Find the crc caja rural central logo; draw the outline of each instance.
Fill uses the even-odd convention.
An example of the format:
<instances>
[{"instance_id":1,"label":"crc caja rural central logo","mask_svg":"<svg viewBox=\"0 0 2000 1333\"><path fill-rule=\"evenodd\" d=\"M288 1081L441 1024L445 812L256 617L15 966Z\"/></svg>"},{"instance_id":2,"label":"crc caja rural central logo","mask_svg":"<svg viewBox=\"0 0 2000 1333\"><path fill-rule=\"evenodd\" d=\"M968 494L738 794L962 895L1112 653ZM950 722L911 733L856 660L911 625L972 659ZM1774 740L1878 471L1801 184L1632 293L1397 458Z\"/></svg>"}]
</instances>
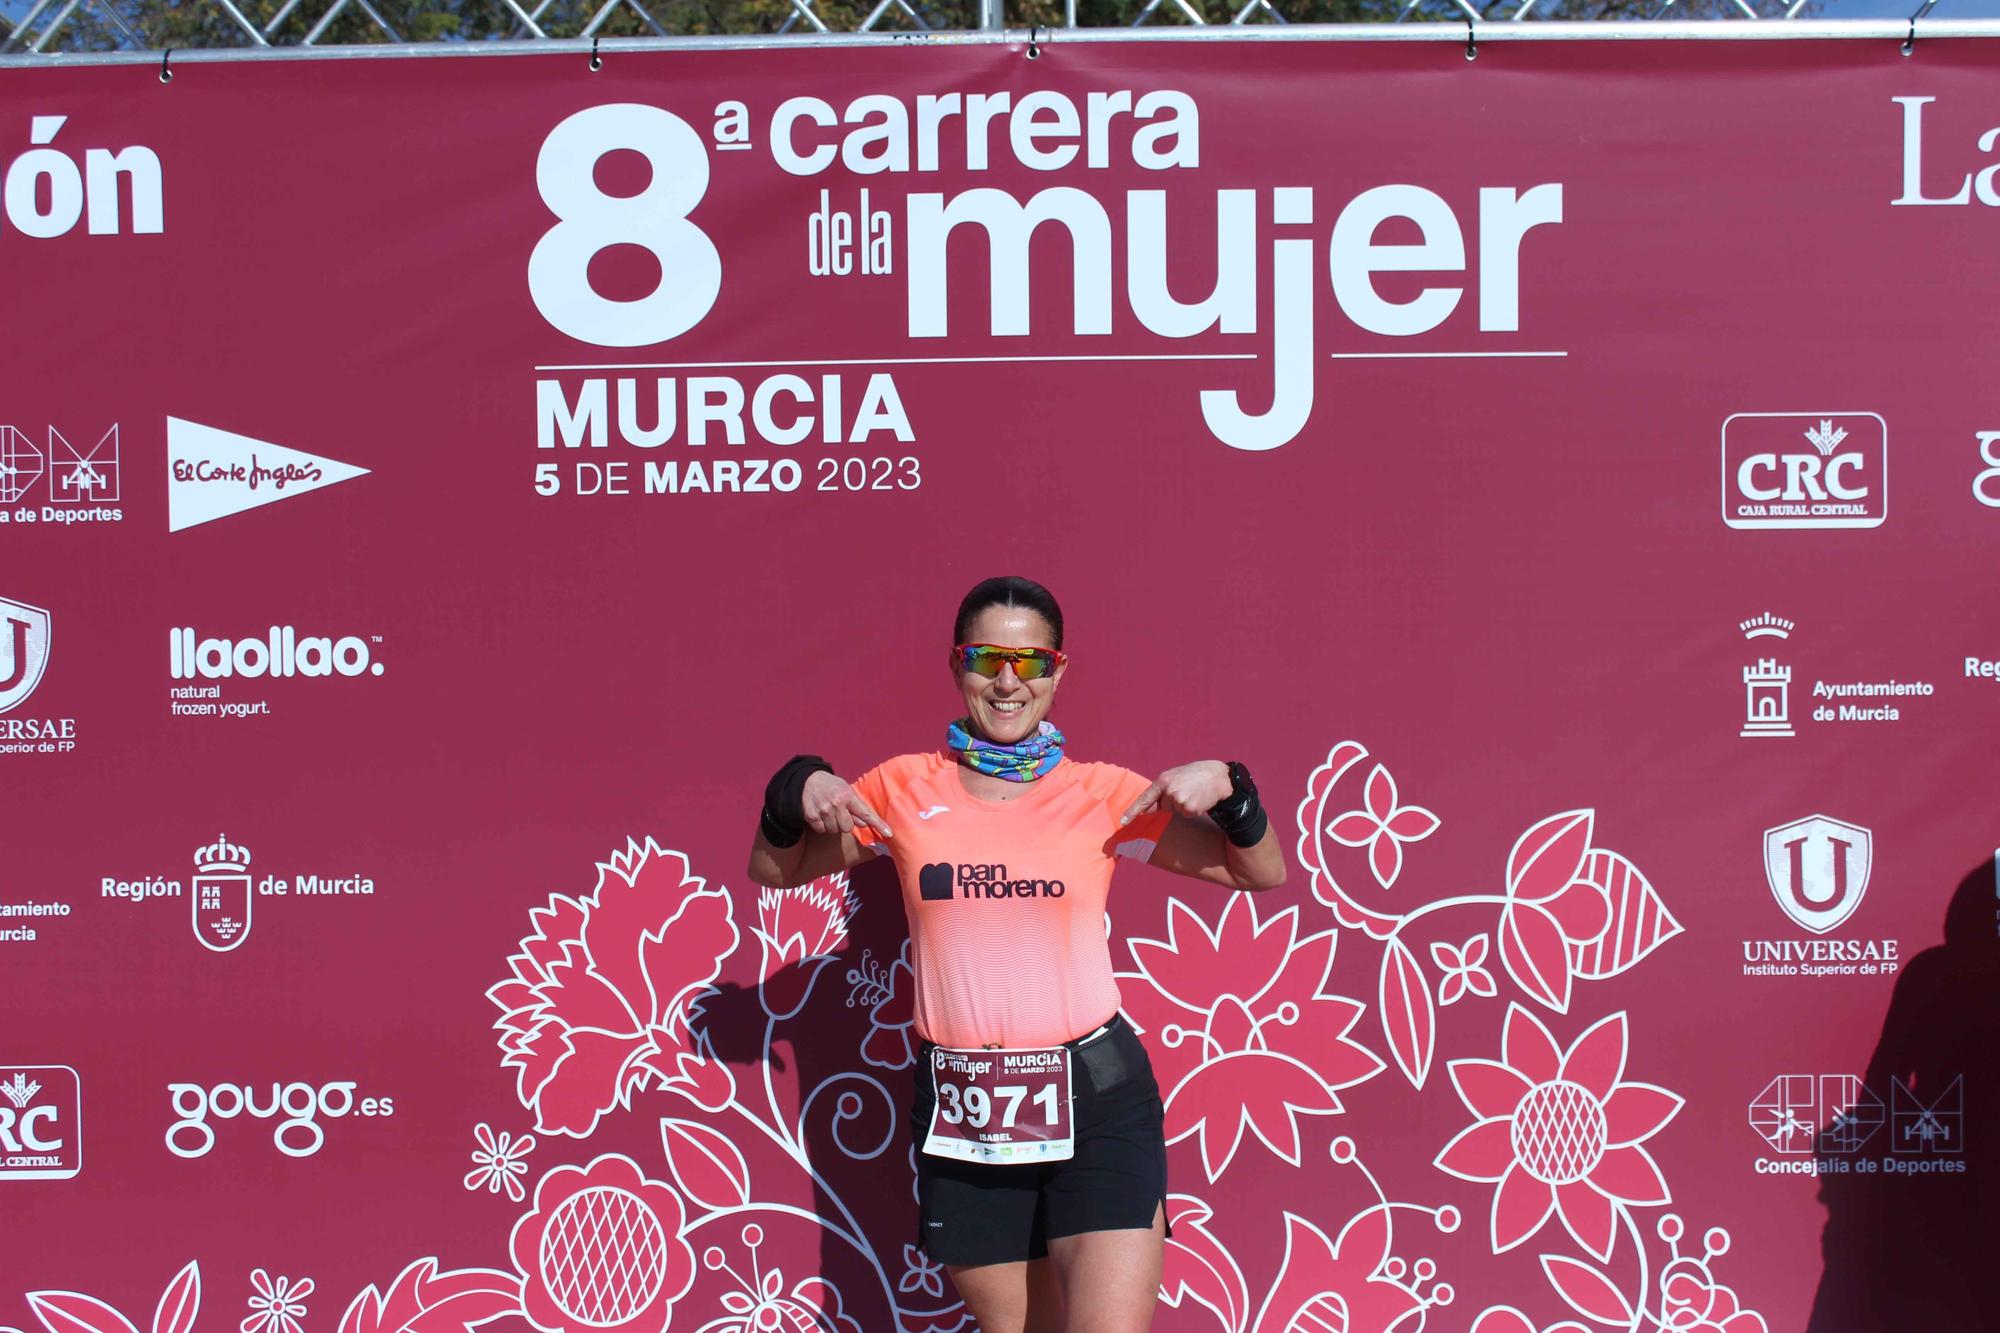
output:
<instances>
[{"instance_id":1,"label":"crc caja rural central logo","mask_svg":"<svg viewBox=\"0 0 2000 1333\"><path fill-rule=\"evenodd\" d=\"M77 1071L67 1066L0 1066L0 1180L39 1179L66 1179L78 1175L81 1165L80 1094Z\"/></svg>"},{"instance_id":2,"label":"crc caja rural central logo","mask_svg":"<svg viewBox=\"0 0 2000 1333\"><path fill-rule=\"evenodd\" d=\"M1886 424L1881 416L1868 412L1820 413L1740 413L1727 418L1722 429L1722 510L1724 522L1732 528L1873 528L1886 519Z\"/></svg>"}]
</instances>

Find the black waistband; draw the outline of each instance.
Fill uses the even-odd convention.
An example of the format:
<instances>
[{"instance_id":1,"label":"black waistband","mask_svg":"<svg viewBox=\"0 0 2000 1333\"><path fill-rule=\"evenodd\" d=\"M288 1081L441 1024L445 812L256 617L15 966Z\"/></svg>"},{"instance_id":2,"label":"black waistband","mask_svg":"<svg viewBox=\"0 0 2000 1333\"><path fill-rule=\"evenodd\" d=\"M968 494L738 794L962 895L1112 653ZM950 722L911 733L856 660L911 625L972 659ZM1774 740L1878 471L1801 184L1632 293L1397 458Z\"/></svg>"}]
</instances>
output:
<instances>
[{"instance_id":1,"label":"black waistband","mask_svg":"<svg viewBox=\"0 0 2000 1333\"><path fill-rule=\"evenodd\" d=\"M1081 1036L1057 1044L1074 1052L1122 1031L1129 1032L1130 1028L1122 1013L1115 1013L1102 1024ZM926 1051L937 1048L937 1044L926 1038L920 1038L920 1049ZM996 1046L985 1049L1008 1049Z\"/></svg>"}]
</instances>

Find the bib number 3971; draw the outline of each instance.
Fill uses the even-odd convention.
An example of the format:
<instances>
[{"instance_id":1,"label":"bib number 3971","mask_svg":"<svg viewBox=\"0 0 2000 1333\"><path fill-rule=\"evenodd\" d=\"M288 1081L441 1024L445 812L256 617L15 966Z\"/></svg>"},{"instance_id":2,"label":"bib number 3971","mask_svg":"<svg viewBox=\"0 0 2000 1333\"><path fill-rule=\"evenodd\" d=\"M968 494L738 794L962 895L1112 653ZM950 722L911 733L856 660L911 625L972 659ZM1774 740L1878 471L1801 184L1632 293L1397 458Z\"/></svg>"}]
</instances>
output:
<instances>
[{"instance_id":1,"label":"bib number 3971","mask_svg":"<svg viewBox=\"0 0 2000 1333\"><path fill-rule=\"evenodd\" d=\"M935 1088L935 1107L923 1150L934 1156L989 1163L1032 1163L1069 1160L1073 1154L1070 1052L1065 1047L1017 1050L932 1050L929 1073Z\"/></svg>"}]
</instances>

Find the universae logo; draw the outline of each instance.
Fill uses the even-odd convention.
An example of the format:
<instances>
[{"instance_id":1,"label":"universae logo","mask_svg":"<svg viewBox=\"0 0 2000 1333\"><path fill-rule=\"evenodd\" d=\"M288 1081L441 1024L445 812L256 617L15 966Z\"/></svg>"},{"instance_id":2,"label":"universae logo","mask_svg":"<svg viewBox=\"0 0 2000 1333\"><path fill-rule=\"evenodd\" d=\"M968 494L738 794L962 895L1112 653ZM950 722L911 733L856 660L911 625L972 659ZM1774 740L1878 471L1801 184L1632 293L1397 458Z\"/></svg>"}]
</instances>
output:
<instances>
[{"instance_id":1,"label":"universae logo","mask_svg":"<svg viewBox=\"0 0 2000 1333\"><path fill-rule=\"evenodd\" d=\"M1722 518L1732 529L1869 528L1880 526L1887 516L1886 422L1872 412L1818 412L1814 413L1740 413L1726 418L1722 430Z\"/></svg>"},{"instance_id":2,"label":"universae logo","mask_svg":"<svg viewBox=\"0 0 2000 1333\"><path fill-rule=\"evenodd\" d=\"M41 682L48 661L52 626L50 612L41 608L0 596L0 649L4 649L4 658L0 658L0 714L9 711L26 700Z\"/></svg>"},{"instance_id":3,"label":"universae logo","mask_svg":"<svg viewBox=\"0 0 2000 1333\"><path fill-rule=\"evenodd\" d=\"M1765 831L1763 844L1766 879L1779 906L1796 924L1816 934L1825 934L1845 922L1859 906L1867 889L1872 861L1872 831L1819 813Z\"/></svg>"}]
</instances>

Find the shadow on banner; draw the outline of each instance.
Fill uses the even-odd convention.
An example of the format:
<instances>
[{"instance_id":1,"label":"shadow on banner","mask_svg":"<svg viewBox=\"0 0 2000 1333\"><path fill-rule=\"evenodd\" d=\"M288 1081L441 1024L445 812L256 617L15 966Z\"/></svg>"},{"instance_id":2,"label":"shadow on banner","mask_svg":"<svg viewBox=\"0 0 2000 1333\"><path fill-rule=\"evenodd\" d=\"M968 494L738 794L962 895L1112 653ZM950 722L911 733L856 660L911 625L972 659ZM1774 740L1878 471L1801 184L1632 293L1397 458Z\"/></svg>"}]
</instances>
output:
<instances>
[{"instance_id":1,"label":"shadow on banner","mask_svg":"<svg viewBox=\"0 0 2000 1333\"><path fill-rule=\"evenodd\" d=\"M2000 1151L1995 1151L1993 1109L2000 1106L2000 904L1995 862L1986 860L1960 881L1947 906L1943 943L1911 958L1896 985L1863 1085L1888 1102L1888 1146L1877 1171L1851 1172L1828 1143L1838 1124L1821 1132L1817 1156L1823 1168L1820 1196L1830 1214L1823 1235L1824 1267L1807 1333L1879 1333L1883 1330L2000 1330L2000 1255L1995 1254L1995 1228L2000 1222ZM1921 1166L1919 1173L1890 1168Z\"/></svg>"}]
</instances>

